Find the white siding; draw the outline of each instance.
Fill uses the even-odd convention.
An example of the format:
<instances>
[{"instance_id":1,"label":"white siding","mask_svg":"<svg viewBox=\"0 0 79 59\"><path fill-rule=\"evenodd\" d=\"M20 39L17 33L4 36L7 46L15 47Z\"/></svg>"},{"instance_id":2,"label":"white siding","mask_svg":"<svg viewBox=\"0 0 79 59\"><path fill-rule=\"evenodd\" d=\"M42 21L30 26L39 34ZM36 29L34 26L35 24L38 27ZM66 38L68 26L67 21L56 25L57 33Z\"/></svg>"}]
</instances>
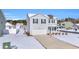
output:
<instances>
[{"instance_id":1,"label":"white siding","mask_svg":"<svg viewBox=\"0 0 79 59\"><path fill-rule=\"evenodd\" d=\"M30 32L30 19L28 15L27 16L27 32Z\"/></svg>"},{"instance_id":2,"label":"white siding","mask_svg":"<svg viewBox=\"0 0 79 59\"><path fill-rule=\"evenodd\" d=\"M48 18L42 15L36 15L38 16L31 17L30 20L30 31L31 33L29 34L39 34L37 33L42 34L46 34L47 32L47 26ZM38 19L38 24L33 24L33 19ZM41 19L46 19L46 24L41 24Z\"/></svg>"},{"instance_id":3,"label":"white siding","mask_svg":"<svg viewBox=\"0 0 79 59\"><path fill-rule=\"evenodd\" d=\"M52 19L51 19L49 17L45 15L40 14L36 14L36 15L30 17L29 16L27 21L28 25L27 24L28 28L28 32L29 31L31 35L36 35L43 34L47 34L48 32L48 28L49 26L54 27L58 26L57 25L57 21L56 18ZM33 19L38 19L38 23L33 23ZM41 19L46 19L46 23L41 23ZM55 20L53 21L55 21L53 24L52 21L51 22L50 24L49 21L49 19L51 20Z\"/></svg>"}]
</instances>

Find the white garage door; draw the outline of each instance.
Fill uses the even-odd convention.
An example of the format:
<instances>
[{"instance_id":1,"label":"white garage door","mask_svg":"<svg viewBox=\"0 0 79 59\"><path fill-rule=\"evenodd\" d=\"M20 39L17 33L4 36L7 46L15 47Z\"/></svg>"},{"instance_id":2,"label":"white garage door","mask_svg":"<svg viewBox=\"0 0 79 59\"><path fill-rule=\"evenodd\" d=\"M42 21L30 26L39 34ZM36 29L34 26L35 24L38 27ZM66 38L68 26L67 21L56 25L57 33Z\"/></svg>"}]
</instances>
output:
<instances>
[{"instance_id":1,"label":"white garage door","mask_svg":"<svg viewBox=\"0 0 79 59\"><path fill-rule=\"evenodd\" d=\"M40 35L45 34L43 35L47 34L47 30L32 30L31 33L33 35Z\"/></svg>"}]
</instances>

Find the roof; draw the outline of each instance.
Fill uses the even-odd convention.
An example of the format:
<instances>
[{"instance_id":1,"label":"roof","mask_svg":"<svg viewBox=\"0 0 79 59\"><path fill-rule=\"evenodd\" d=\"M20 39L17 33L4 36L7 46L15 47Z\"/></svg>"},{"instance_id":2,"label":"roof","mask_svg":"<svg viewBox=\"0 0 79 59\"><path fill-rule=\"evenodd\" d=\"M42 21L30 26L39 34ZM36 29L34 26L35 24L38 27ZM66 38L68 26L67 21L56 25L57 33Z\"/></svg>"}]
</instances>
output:
<instances>
[{"instance_id":1,"label":"roof","mask_svg":"<svg viewBox=\"0 0 79 59\"><path fill-rule=\"evenodd\" d=\"M43 14L28 14L28 17L32 17L38 15L42 15L48 18L48 16Z\"/></svg>"},{"instance_id":2,"label":"roof","mask_svg":"<svg viewBox=\"0 0 79 59\"><path fill-rule=\"evenodd\" d=\"M37 14L28 14L29 17L31 17Z\"/></svg>"},{"instance_id":3,"label":"roof","mask_svg":"<svg viewBox=\"0 0 79 59\"><path fill-rule=\"evenodd\" d=\"M54 19L58 20L57 17L53 16L54 15L50 15L40 14L28 14L28 17L33 17L39 15L45 16L46 17L50 19Z\"/></svg>"},{"instance_id":4,"label":"roof","mask_svg":"<svg viewBox=\"0 0 79 59\"><path fill-rule=\"evenodd\" d=\"M6 22L6 26L12 26L12 24L8 22Z\"/></svg>"},{"instance_id":5,"label":"roof","mask_svg":"<svg viewBox=\"0 0 79 59\"><path fill-rule=\"evenodd\" d=\"M53 19L54 16L53 15L49 15L47 16L51 19Z\"/></svg>"}]
</instances>

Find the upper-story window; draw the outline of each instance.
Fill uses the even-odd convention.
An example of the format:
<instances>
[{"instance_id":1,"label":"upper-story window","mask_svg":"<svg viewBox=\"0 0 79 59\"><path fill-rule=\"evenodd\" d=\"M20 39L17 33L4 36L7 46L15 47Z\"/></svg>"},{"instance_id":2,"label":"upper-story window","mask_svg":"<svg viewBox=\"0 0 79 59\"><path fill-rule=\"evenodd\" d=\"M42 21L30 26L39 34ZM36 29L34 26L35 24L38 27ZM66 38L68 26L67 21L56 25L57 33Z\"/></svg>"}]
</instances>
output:
<instances>
[{"instance_id":1,"label":"upper-story window","mask_svg":"<svg viewBox=\"0 0 79 59\"><path fill-rule=\"evenodd\" d=\"M50 23L55 23L55 20L53 19L51 19L47 22Z\"/></svg>"},{"instance_id":2,"label":"upper-story window","mask_svg":"<svg viewBox=\"0 0 79 59\"><path fill-rule=\"evenodd\" d=\"M50 20L47 21L50 23Z\"/></svg>"},{"instance_id":3,"label":"upper-story window","mask_svg":"<svg viewBox=\"0 0 79 59\"><path fill-rule=\"evenodd\" d=\"M41 24L45 24L46 23L46 19L41 19Z\"/></svg>"},{"instance_id":4,"label":"upper-story window","mask_svg":"<svg viewBox=\"0 0 79 59\"><path fill-rule=\"evenodd\" d=\"M38 24L38 19L33 19L33 24Z\"/></svg>"},{"instance_id":5,"label":"upper-story window","mask_svg":"<svg viewBox=\"0 0 79 59\"><path fill-rule=\"evenodd\" d=\"M52 20L52 23L55 23L55 20Z\"/></svg>"}]
</instances>

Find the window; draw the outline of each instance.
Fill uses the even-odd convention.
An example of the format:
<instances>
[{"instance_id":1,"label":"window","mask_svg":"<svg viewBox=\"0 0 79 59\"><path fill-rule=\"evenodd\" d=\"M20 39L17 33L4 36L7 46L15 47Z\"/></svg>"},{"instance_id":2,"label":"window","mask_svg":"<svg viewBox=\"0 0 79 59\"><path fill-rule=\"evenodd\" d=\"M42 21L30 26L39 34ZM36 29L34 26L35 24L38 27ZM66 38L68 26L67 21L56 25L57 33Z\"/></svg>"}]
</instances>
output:
<instances>
[{"instance_id":1,"label":"window","mask_svg":"<svg viewBox=\"0 0 79 59\"><path fill-rule=\"evenodd\" d=\"M50 24L50 19L49 22Z\"/></svg>"},{"instance_id":2,"label":"window","mask_svg":"<svg viewBox=\"0 0 79 59\"><path fill-rule=\"evenodd\" d=\"M54 29L54 27L52 27L52 32Z\"/></svg>"},{"instance_id":3,"label":"window","mask_svg":"<svg viewBox=\"0 0 79 59\"><path fill-rule=\"evenodd\" d=\"M59 28L61 29L63 27L60 26Z\"/></svg>"},{"instance_id":4,"label":"window","mask_svg":"<svg viewBox=\"0 0 79 59\"><path fill-rule=\"evenodd\" d=\"M41 24L46 23L46 19L41 19Z\"/></svg>"},{"instance_id":5,"label":"window","mask_svg":"<svg viewBox=\"0 0 79 59\"><path fill-rule=\"evenodd\" d=\"M38 24L38 19L33 19L33 24L36 24L34 23Z\"/></svg>"},{"instance_id":6,"label":"window","mask_svg":"<svg viewBox=\"0 0 79 59\"><path fill-rule=\"evenodd\" d=\"M55 20L52 20L52 23L55 23Z\"/></svg>"},{"instance_id":7,"label":"window","mask_svg":"<svg viewBox=\"0 0 79 59\"><path fill-rule=\"evenodd\" d=\"M56 27L52 27L52 31L55 31L56 29Z\"/></svg>"},{"instance_id":8,"label":"window","mask_svg":"<svg viewBox=\"0 0 79 59\"><path fill-rule=\"evenodd\" d=\"M52 23L54 23L54 20L52 20Z\"/></svg>"},{"instance_id":9,"label":"window","mask_svg":"<svg viewBox=\"0 0 79 59\"><path fill-rule=\"evenodd\" d=\"M48 27L48 30L51 31L51 27Z\"/></svg>"},{"instance_id":10,"label":"window","mask_svg":"<svg viewBox=\"0 0 79 59\"><path fill-rule=\"evenodd\" d=\"M64 26L65 26L65 24L61 24Z\"/></svg>"}]
</instances>

